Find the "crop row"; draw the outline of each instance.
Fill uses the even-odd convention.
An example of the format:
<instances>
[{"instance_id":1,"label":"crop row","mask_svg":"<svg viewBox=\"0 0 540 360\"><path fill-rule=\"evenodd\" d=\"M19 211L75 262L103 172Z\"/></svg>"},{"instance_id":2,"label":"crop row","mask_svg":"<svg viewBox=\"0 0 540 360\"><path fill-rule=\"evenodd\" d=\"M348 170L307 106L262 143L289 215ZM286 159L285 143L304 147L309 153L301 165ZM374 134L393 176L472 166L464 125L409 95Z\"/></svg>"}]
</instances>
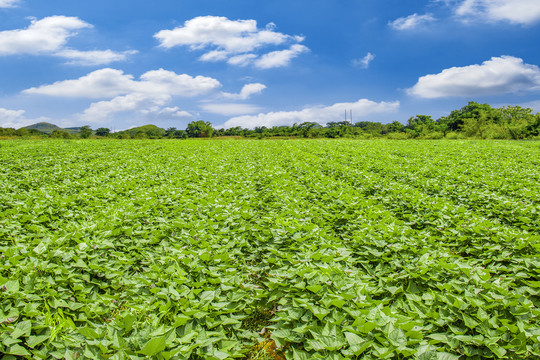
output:
<instances>
[{"instance_id":1,"label":"crop row","mask_svg":"<svg viewBox=\"0 0 540 360\"><path fill-rule=\"evenodd\" d=\"M383 358L456 359L461 356L473 358L534 358L540 356L539 307L539 175L537 167L540 151L536 143L476 142L250 141L224 141L60 142L5 142L0 148L0 187L0 253L0 352L31 358L85 358L136 359L151 356L160 359L198 359L255 358L265 352L273 358L302 359Z\"/></svg>"}]
</instances>

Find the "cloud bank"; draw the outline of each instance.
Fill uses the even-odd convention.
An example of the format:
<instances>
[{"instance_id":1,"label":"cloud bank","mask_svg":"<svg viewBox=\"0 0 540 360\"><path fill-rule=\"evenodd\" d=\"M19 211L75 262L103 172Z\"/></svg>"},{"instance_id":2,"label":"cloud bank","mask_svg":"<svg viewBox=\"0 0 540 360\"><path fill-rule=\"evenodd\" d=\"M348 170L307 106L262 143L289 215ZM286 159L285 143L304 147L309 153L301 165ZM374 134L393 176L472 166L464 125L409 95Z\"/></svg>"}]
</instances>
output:
<instances>
[{"instance_id":1,"label":"cloud bank","mask_svg":"<svg viewBox=\"0 0 540 360\"><path fill-rule=\"evenodd\" d=\"M398 101L392 102L376 102L366 99L361 99L356 102L350 103L339 103L329 106L308 107L302 110L261 113L257 115L249 115L234 117L225 122L224 127L227 128L239 126L243 128L268 127L298 124L305 122L316 122L320 124L324 124L334 121L341 121L344 110L352 110L356 118L364 118L372 114L379 113L392 113L398 111L400 104Z\"/></svg>"},{"instance_id":2,"label":"cloud bank","mask_svg":"<svg viewBox=\"0 0 540 360\"><path fill-rule=\"evenodd\" d=\"M149 71L141 75L139 80L134 80L133 75L125 74L120 70L109 68L104 68L90 73L77 79L60 81L49 85L45 85L24 90L23 93L62 97L107 98L130 93L137 93L149 95L172 95L186 97L193 97L208 93L222 86L218 80L209 77L199 76L193 77L186 74L179 74L162 69Z\"/></svg>"},{"instance_id":3,"label":"cloud bank","mask_svg":"<svg viewBox=\"0 0 540 360\"><path fill-rule=\"evenodd\" d=\"M153 36L160 42L159 46L168 49L179 46L187 46L192 50L202 50L206 51L198 60L209 62L227 61L230 65L245 66L252 64L259 68L264 69L287 66L294 57L308 51L307 47L298 44L305 39L301 36L292 36L275 31L275 24L271 23L263 29L258 28L256 20L231 20L225 17L209 16L200 16L187 21L181 26L171 30L161 30ZM257 52L268 46L288 46L288 49L270 52L261 55Z\"/></svg>"},{"instance_id":4,"label":"cloud bank","mask_svg":"<svg viewBox=\"0 0 540 360\"><path fill-rule=\"evenodd\" d=\"M463 97L495 95L540 89L540 68L535 65L525 64L522 59L510 56L493 57L493 58L480 64L461 67L454 67L444 70L438 74L427 75L419 78L416 85L408 90L408 94L423 98Z\"/></svg>"},{"instance_id":5,"label":"cloud bank","mask_svg":"<svg viewBox=\"0 0 540 360\"><path fill-rule=\"evenodd\" d=\"M175 117L191 117L189 113L174 107L164 107L174 96L188 98L195 97L211 93L222 86L218 80L209 77L199 76L194 77L186 74L179 74L162 69L149 71L143 74L136 80L133 75L125 74L120 70L109 68L105 68L90 73L77 79L67 80L24 90L24 94L41 95L60 97L73 97L105 100L92 103L80 116L80 121L99 122L117 113L135 111L147 116L154 114L162 117L168 115ZM242 96L247 96L254 91L247 89Z\"/></svg>"},{"instance_id":6,"label":"cloud bank","mask_svg":"<svg viewBox=\"0 0 540 360\"><path fill-rule=\"evenodd\" d=\"M71 49L66 46L69 38L77 35L77 31L88 28L92 28L92 25L85 22L76 17L56 16L52 16L37 20L32 20L31 24L25 29L9 30L0 32L0 56L16 55L20 54L31 55L44 55L55 56L67 59L68 63L86 65L100 65L112 62L125 60L130 55L136 53L136 51L117 52L109 50L82 51Z\"/></svg>"}]
</instances>

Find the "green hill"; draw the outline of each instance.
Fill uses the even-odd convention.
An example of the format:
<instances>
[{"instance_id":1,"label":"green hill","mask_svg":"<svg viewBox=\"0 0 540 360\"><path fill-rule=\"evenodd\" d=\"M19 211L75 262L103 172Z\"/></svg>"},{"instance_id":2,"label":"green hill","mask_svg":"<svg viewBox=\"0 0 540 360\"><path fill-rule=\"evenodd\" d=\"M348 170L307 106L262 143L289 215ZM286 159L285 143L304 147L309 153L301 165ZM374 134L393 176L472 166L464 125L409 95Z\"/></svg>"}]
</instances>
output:
<instances>
[{"instance_id":1,"label":"green hill","mask_svg":"<svg viewBox=\"0 0 540 360\"><path fill-rule=\"evenodd\" d=\"M34 124L24 127L25 128L31 130L36 130L43 133L50 135L53 131L57 130L61 131L65 131L71 134L75 134L79 132L80 128L81 127L63 128L57 126L57 125L45 122L41 122L39 123Z\"/></svg>"},{"instance_id":2,"label":"green hill","mask_svg":"<svg viewBox=\"0 0 540 360\"><path fill-rule=\"evenodd\" d=\"M50 135L54 130L64 130L56 125L49 123L45 122L41 122L39 123L34 124L24 127L25 128L30 130L33 129Z\"/></svg>"},{"instance_id":3,"label":"green hill","mask_svg":"<svg viewBox=\"0 0 540 360\"><path fill-rule=\"evenodd\" d=\"M138 134L144 134L148 137L152 138L153 137L160 137L164 135L166 133L165 129L160 128L155 125L149 124L150 125L145 125L129 129L119 132L120 133L127 134L131 136L132 137L136 136Z\"/></svg>"}]
</instances>

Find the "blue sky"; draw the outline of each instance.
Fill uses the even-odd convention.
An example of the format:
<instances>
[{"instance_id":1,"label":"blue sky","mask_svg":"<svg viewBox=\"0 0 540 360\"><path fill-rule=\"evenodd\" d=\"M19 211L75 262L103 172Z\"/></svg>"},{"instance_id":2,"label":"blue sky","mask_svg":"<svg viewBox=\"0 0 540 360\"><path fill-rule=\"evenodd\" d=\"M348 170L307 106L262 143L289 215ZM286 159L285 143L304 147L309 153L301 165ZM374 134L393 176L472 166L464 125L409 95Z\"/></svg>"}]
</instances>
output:
<instances>
[{"instance_id":1,"label":"blue sky","mask_svg":"<svg viewBox=\"0 0 540 360\"><path fill-rule=\"evenodd\" d=\"M352 110L354 121L406 122L411 115L426 114L438 118L473 101L499 106L522 105L540 112L540 0L275 0L266 2L242 0L160 0L152 2L139 0L96 0L89 2L62 0L0 0L0 126L17 128L40 121L48 121L64 127L87 125L118 130L150 123L163 127L185 128L190 121L201 119L212 122L216 127L245 127L287 125L309 121L324 123L343 120L345 110Z\"/></svg>"}]
</instances>

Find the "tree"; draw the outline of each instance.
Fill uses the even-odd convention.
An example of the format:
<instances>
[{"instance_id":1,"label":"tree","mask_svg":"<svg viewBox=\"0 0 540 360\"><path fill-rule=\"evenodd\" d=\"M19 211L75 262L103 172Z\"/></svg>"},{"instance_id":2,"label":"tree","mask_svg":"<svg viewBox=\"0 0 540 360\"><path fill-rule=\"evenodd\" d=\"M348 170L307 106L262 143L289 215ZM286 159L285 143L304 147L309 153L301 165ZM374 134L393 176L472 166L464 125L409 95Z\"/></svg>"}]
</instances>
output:
<instances>
[{"instance_id":1,"label":"tree","mask_svg":"<svg viewBox=\"0 0 540 360\"><path fill-rule=\"evenodd\" d=\"M59 138L68 139L72 138L71 134L70 134L66 131L57 129L52 132L50 136L52 138Z\"/></svg>"},{"instance_id":2,"label":"tree","mask_svg":"<svg viewBox=\"0 0 540 360\"><path fill-rule=\"evenodd\" d=\"M410 134L411 133L413 137L416 137L426 135L433 131L435 127L435 123L431 116L425 115L417 115L414 117L409 118L407 124L406 128Z\"/></svg>"},{"instance_id":3,"label":"tree","mask_svg":"<svg viewBox=\"0 0 540 360\"><path fill-rule=\"evenodd\" d=\"M102 136L104 137L109 135L110 133L110 129L101 127L96 130L95 133L98 136Z\"/></svg>"},{"instance_id":4,"label":"tree","mask_svg":"<svg viewBox=\"0 0 540 360\"><path fill-rule=\"evenodd\" d=\"M169 138L173 138L174 136L175 131L177 130L176 127L169 127L165 132L165 136Z\"/></svg>"},{"instance_id":5,"label":"tree","mask_svg":"<svg viewBox=\"0 0 540 360\"><path fill-rule=\"evenodd\" d=\"M200 137L212 137L214 130L211 123L209 122L205 122L202 120L197 120L199 121L194 121L189 123L187 127L186 131L189 137L193 138Z\"/></svg>"},{"instance_id":6,"label":"tree","mask_svg":"<svg viewBox=\"0 0 540 360\"><path fill-rule=\"evenodd\" d=\"M84 126L82 126L79 131L79 136L84 139L85 139L89 138L92 134L93 132L90 126L86 125Z\"/></svg>"},{"instance_id":7,"label":"tree","mask_svg":"<svg viewBox=\"0 0 540 360\"><path fill-rule=\"evenodd\" d=\"M405 126L400 122L398 121L394 121L391 123L386 125L386 131L387 133L400 132L404 131Z\"/></svg>"}]
</instances>

